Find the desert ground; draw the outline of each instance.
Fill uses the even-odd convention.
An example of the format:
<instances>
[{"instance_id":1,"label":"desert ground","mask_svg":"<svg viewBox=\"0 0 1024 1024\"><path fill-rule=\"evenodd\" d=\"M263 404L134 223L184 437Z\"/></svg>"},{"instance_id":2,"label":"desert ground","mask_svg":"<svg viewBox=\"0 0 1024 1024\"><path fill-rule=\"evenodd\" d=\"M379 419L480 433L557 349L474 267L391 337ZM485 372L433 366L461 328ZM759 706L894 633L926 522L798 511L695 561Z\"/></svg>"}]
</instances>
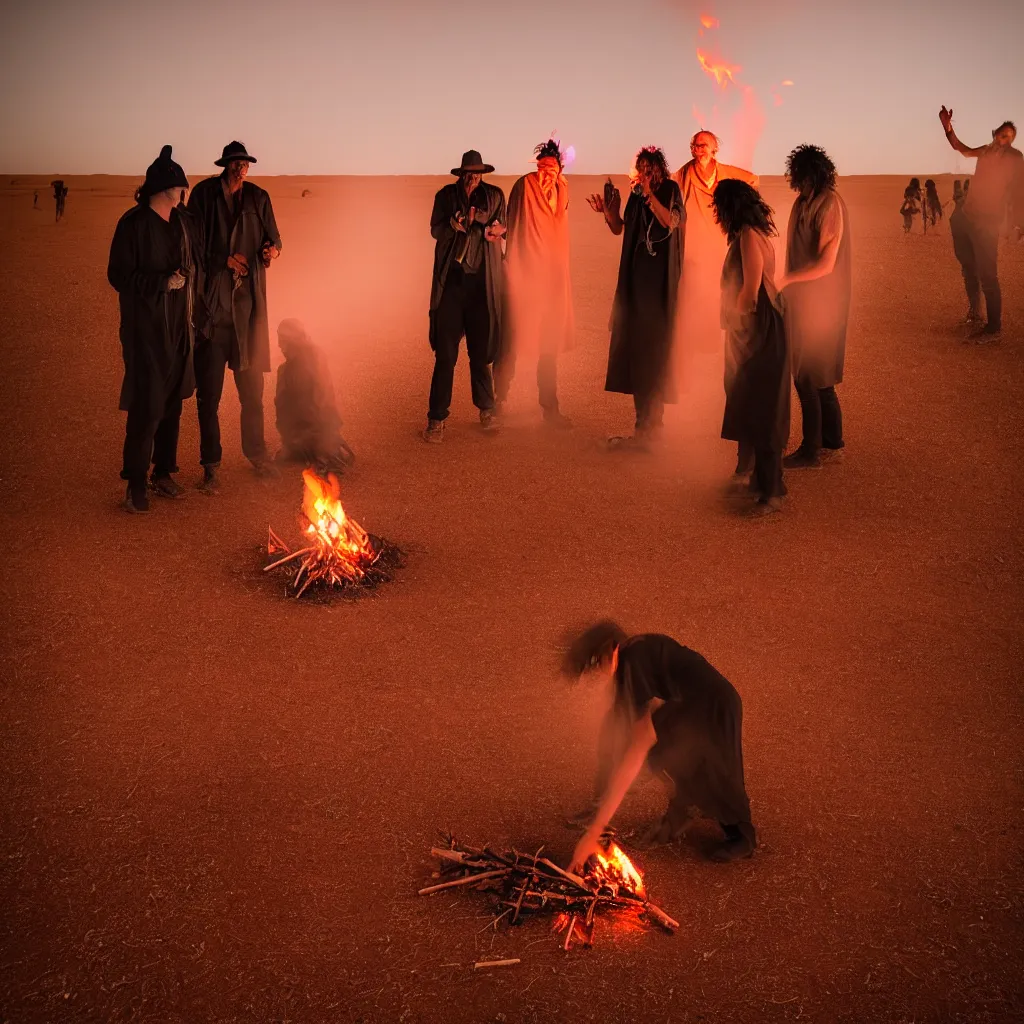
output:
<instances>
[{"instance_id":1,"label":"desert ground","mask_svg":"<svg viewBox=\"0 0 1024 1024\"><path fill-rule=\"evenodd\" d=\"M720 436L721 376L712 356L668 414L663 450L647 457L605 451L604 438L631 428L631 399L602 391L618 243L581 199L602 180L571 177L577 346L560 361L562 406L576 428L556 435L542 428L529 365L521 365L505 429L485 436L472 409L464 354L444 445L421 443L431 362L426 336L432 194L445 178L255 178L271 192L285 247L268 275L271 322L297 315L327 350L356 467L342 482L347 512L408 552L398 579L357 602L297 603L257 568L268 525L294 540L302 488L297 469L270 483L256 479L240 453L237 397L226 383L224 493L213 500L191 490L200 474L194 400L186 403L178 464L189 495L135 518L121 511L117 298L104 277L110 236L138 180L70 177L66 218L54 224L51 175L0 179L3 483L2 816L0 1021L491 1022L1013 1021L1022 1019L1022 792L1020 447L1024 340L1024 246L1005 246L1000 260L1007 312L1001 345L970 347L954 325L966 306L947 228L904 238L898 210L905 178L844 178L855 243L855 291L843 396L847 449L841 463L789 476L784 512L761 522L738 516L720 494L735 452ZM753 859L721 867L704 859L716 827L702 824L676 845L635 855L653 899L682 923L677 934L599 925L593 949L564 951L543 919L495 933L484 896L463 891L417 897L436 866L427 853L442 828L473 844L545 850L564 863L577 837L562 821L589 793L602 693L565 685L555 672L563 630L599 616L615 616L631 631L663 631L705 654L743 696L746 776L761 844ZM652 779L630 796L617 821L625 831L659 815L665 796ZM783 179L762 183L783 229L791 200ZM519 957L513 967L474 971L475 961Z\"/></svg>"}]
</instances>

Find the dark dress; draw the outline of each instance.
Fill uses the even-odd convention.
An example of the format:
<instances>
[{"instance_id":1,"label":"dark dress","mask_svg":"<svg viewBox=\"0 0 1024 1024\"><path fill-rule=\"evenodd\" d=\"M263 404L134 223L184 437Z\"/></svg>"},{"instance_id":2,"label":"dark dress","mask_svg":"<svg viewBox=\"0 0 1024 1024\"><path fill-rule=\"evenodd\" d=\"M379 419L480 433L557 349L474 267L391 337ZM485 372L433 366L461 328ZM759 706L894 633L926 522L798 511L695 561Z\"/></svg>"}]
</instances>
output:
<instances>
[{"instance_id":1,"label":"dark dress","mask_svg":"<svg viewBox=\"0 0 1024 1024\"><path fill-rule=\"evenodd\" d=\"M612 327L605 390L635 396L639 427L655 425L642 422L652 403L676 401L670 371L672 338L680 276L681 228L664 228L643 201L631 191L623 214L624 229L617 286L612 317ZM678 184L667 178L655 191L658 202L682 216L682 203Z\"/></svg>"},{"instance_id":2,"label":"dark dress","mask_svg":"<svg viewBox=\"0 0 1024 1024\"><path fill-rule=\"evenodd\" d=\"M676 787L669 810L695 807L724 826L744 825L753 837L749 803L744 784L742 746L742 701L731 683L696 652L661 634L648 634L632 637L619 647L615 681L617 705L636 719L654 697L666 702L651 715L657 739L647 758L653 772L668 775Z\"/></svg>"},{"instance_id":3,"label":"dark dress","mask_svg":"<svg viewBox=\"0 0 1024 1024\"><path fill-rule=\"evenodd\" d=\"M781 457L788 440L790 423L790 366L783 317L776 304L776 293L772 281L774 274L774 252L769 240L760 235L765 255L763 277L754 314L745 318L742 329L727 328L725 381L726 403L721 437L741 444L741 470L747 452L754 458L754 488L764 499L785 495L781 471ZM722 287L723 312L734 308L743 283L743 272L740 242L739 238L730 245L723 268Z\"/></svg>"}]
</instances>

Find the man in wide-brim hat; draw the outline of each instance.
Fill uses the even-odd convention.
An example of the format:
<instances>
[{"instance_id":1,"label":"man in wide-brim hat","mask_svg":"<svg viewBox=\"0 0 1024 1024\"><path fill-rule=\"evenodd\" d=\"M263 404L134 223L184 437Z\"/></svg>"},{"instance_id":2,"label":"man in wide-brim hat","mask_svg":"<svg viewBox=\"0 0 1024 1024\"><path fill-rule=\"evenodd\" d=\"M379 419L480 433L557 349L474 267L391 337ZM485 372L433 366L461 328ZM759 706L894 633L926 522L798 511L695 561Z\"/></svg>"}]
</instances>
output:
<instances>
[{"instance_id":1,"label":"man in wide-brim hat","mask_svg":"<svg viewBox=\"0 0 1024 1024\"><path fill-rule=\"evenodd\" d=\"M202 318L201 239L199 225L179 202L181 191L189 186L182 168L172 158L172 148L166 145L147 170L145 180L136 193L136 205L120 218L111 243L107 280L118 292L121 318L120 335L125 370L119 405L127 414L121 477L127 484L124 508L132 513L149 511L147 484L159 496L177 498L184 492L171 475L177 471L176 459L182 401L194 391L193 352L197 324Z\"/></svg>"},{"instance_id":2,"label":"man in wide-brim hat","mask_svg":"<svg viewBox=\"0 0 1024 1024\"><path fill-rule=\"evenodd\" d=\"M472 398L484 430L497 427L491 365L498 350L501 328L501 303L503 286L501 240L505 230L505 198L500 188L482 182L482 176L495 170L475 150L465 152L460 165L450 172L459 179L436 193L430 222L435 248L429 319L429 341L436 357L430 388L427 428L423 437L430 443L441 442L452 396L453 380L461 339L465 335L470 367Z\"/></svg>"},{"instance_id":3,"label":"man in wide-brim hat","mask_svg":"<svg viewBox=\"0 0 1024 1024\"><path fill-rule=\"evenodd\" d=\"M268 192L246 180L249 165L257 161L241 142L234 141L225 146L215 165L225 169L221 175L203 180L192 191L188 207L200 220L204 230L207 277L206 302L212 317L210 327L197 342L195 359L201 459L205 474L199 488L213 495L219 488L218 472L222 457L218 411L226 367L232 369L241 405L242 452L261 476L277 476L277 471L269 456L264 434L263 375L270 371L270 345L266 292L266 270L280 253L282 243Z\"/></svg>"}]
</instances>

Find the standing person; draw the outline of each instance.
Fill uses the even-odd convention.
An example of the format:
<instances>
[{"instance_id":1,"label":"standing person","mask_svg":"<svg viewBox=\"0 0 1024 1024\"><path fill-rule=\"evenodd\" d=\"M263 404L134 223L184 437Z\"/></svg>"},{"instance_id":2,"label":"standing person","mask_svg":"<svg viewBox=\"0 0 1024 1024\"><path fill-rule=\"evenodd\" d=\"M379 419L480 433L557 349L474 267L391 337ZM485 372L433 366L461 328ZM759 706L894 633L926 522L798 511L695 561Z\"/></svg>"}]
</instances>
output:
<instances>
[{"instance_id":1,"label":"standing person","mask_svg":"<svg viewBox=\"0 0 1024 1024\"><path fill-rule=\"evenodd\" d=\"M205 238L206 301L212 320L211 328L198 339L195 358L201 463L205 472L198 488L209 495L218 493L222 447L218 412L226 368L231 367L241 406L241 436L243 453L261 478L280 475L269 456L264 434L264 375L270 371L270 346L266 292L266 270L280 254L282 244L268 192L245 179L251 164L257 162L242 143L234 141L224 147L221 158L213 163L224 171L195 185L187 206L201 223Z\"/></svg>"},{"instance_id":2,"label":"standing person","mask_svg":"<svg viewBox=\"0 0 1024 1024\"><path fill-rule=\"evenodd\" d=\"M785 292L785 319L794 380L802 411L802 440L796 451L782 461L785 468L794 469L820 466L823 452L833 456L844 446L841 407L834 387L842 381L851 295L852 267L848 210L836 188L836 167L821 147L803 144L792 151L787 158L786 171L790 186L798 195L789 217L786 252L786 271L778 287Z\"/></svg>"},{"instance_id":3,"label":"standing person","mask_svg":"<svg viewBox=\"0 0 1024 1024\"><path fill-rule=\"evenodd\" d=\"M913 217L919 212L916 203L911 198L905 198L899 212L903 218L904 231L907 235L911 232L913 225Z\"/></svg>"},{"instance_id":4,"label":"standing person","mask_svg":"<svg viewBox=\"0 0 1024 1024\"><path fill-rule=\"evenodd\" d=\"M569 261L568 190L559 143L552 139L535 147L537 170L518 179L511 191L508 199L505 272L507 303L501 350L494 364L495 391L499 409L505 402L520 351L537 357L536 376L540 403L546 424L563 428L571 427L571 421L560 412L556 386L558 353L572 347L574 329Z\"/></svg>"},{"instance_id":5,"label":"standing person","mask_svg":"<svg viewBox=\"0 0 1024 1024\"><path fill-rule=\"evenodd\" d=\"M943 217L942 203L938 195L936 183L932 178L925 181L925 205L926 215L929 217L931 225L934 227L939 219Z\"/></svg>"},{"instance_id":6,"label":"standing person","mask_svg":"<svg viewBox=\"0 0 1024 1024\"><path fill-rule=\"evenodd\" d=\"M148 512L147 477L152 466L150 485L158 496L178 498L184 491L171 475L178 470L176 459L182 401L194 391L193 356L197 310L202 309L201 239L197 222L178 202L180 190L189 186L182 168L172 158L172 148L166 145L147 170L145 180L136 193L136 205L119 219L112 241L107 274L109 282L119 294L121 346L125 369L119 407L127 413L121 477L128 484L123 508L130 512Z\"/></svg>"},{"instance_id":7,"label":"standing person","mask_svg":"<svg viewBox=\"0 0 1024 1024\"><path fill-rule=\"evenodd\" d=\"M693 136L690 143L691 159L671 176L679 187L683 205L681 228L682 263L678 320L676 325L677 345L682 346L688 359L700 351L721 353L721 338L717 297L727 244L724 232L715 219L713 211L713 194L718 183L724 180L739 180L757 188L760 180L753 172L717 161L720 140L710 131L701 130ZM691 360L688 373L695 369Z\"/></svg>"},{"instance_id":8,"label":"standing person","mask_svg":"<svg viewBox=\"0 0 1024 1024\"><path fill-rule=\"evenodd\" d=\"M648 844L667 843L683 836L692 819L693 810L718 821L726 837L711 855L714 861L726 862L751 856L757 843L744 778L742 744L742 702L734 686L698 653L661 634L628 635L617 623L602 620L574 637L563 661L562 673L574 681L586 673L610 681L614 697L601 733L622 736L623 743L602 748L599 775L605 785L591 823L575 848L570 867L579 870L596 851L599 841L645 762L656 775L669 778L675 788L664 817L645 837Z\"/></svg>"},{"instance_id":9,"label":"standing person","mask_svg":"<svg viewBox=\"0 0 1024 1024\"><path fill-rule=\"evenodd\" d=\"M942 106L939 118L951 147L965 157L977 159L973 183L963 208L966 221L965 242L966 263L962 264L965 284L973 310L976 300L971 296L979 289L984 295L988 322L971 337L974 342L982 344L998 340L1001 329L1002 302L998 274L998 251L999 233L1008 208L1012 209L1017 228L1024 228L1024 155L1012 145L1016 138L1016 126L1007 120L992 132L992 143L974 149L963 144L955 134L952 124L953 111Z\"/></svg>"},{"instance_id":10,"label":"standing person","mask_svg":"<svg viewBox=\"0 0 1024 1024\"><path fill-rule=\"evenodd\" d=\"M38 205L39 193L37 189L33 193L33 209L37 209Z\"/></svg>"},{"instance_id":11,"label":"standing person","mask_svg":"<svg viewBox=\"0 0 1024 1024\"><path fill-rule=\"evenodd\" d=\"M721 437L739 443L738 475L753 471L750 488L757 497L755 514L762 515L780 510L785 491L781 460L790 431L790 370L784 325L774 281L775 253L770 238L777 234L771 210L755 188L741 181L727 180L720 183L714 193L714 211L730 242L722 273L722 322L727 332L726 369L726 405Z\"/></svg>"},{"instance_id":12,"label":"standing person","mask_svg":"<svg viewBox=\"0 0 1024 1024\"><path fill-rule=\"evenodd\" d=\"M636 416L634 436L610 438L609 446L646 450L654 433L662 428L664 403L676 401L670 374L673 327L679 286L682 203L678 185L671 180L663 150L648 146L636 153L635 179L624 213L620 216L621 196L609 177L603 195L593 194L587 200L594 212L602 213L613 235L623 235L617 286L613 306L610 346L605 391L633 395Z\"/></svg>"},{"instance_id":13,"label":"standing person","mask_svg":"<svg viewBox=\"0 0 1024 1024\"><path fill-rule=\"evenodd\" d=\"M454 373L461 341L464 335L469 360L473 403L479 411L480 424L486 431L498 428L491 366L499 349L502 326L503 268L500 242L505 232L505 197L500 188L482 181L483 175L493 172L493 165L483 163L479 151L464 152L460 166L450 171L458 180L435 193L430 225L435 244L429 320L429 339L435 358L429 397L428 420L423 436L428 443L442 443L452 395Z\"/></svg>"},{"instance_id":14,"label":"standing person","mask_svg":"<svg viewBox=\"0 0 1024 1024\"><path fill-rule=\"evenodd\" d=\"M55 222L59 222L64 213L66 197L68 192L63 180L58 179L51 182L55 200Z\"/></svg>"}]
</instances>

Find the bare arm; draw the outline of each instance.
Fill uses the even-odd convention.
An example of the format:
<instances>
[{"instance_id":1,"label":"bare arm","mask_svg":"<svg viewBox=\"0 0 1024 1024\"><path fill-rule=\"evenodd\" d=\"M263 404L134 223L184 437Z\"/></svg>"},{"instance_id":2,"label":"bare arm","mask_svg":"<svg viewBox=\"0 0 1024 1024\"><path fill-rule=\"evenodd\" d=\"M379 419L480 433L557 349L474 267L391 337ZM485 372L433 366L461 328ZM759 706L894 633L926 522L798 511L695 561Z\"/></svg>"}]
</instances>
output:
<instances>
[{"instance_id":1,"label":"bare arm","mask_svg":"<svg viewBox=\"0 0 1024 1024\"><path fill-rule=\"evenodd\" d=\"M799 271L788 273L782 278L782 287L816 280L826 276L834 270L839 249L845 227L841 205L837 202L833 202L824 217L819 236L819 252L815 261Z\"/></svg>"},{"instance_id":2,"label":"bare arm","mask_svg":"<svg viewBox=\"0 0 1024 1024\"><path fill-rule=\"evenodd\" d=\"M741 234L740 243L743 277L743 284L737 298L737 312L741 317L755 312L764 271L764 253L761 245L751 228L745 228Z\"/></svg>"},{"instance_id":3,"label":"bare arm","mask_svg":"<svg viewBox=\"0 0 1024 1024\"><path fill-rule=\"evenodd\" d=\"M947 140L955 151L968 158L975 158L982 154L986 147L971 148L966 146L958 139L952 126L952 110L942 106L939 115Z\"/></svg>"},{"instance_id":4,"label":"bare arm","mask_svg":"<svg viewBox=\"0 0 1024 1024\"><path fill-rule=\"evenodd\" d=\"M674 229L679 226L680 216L678 209L663 205L652 192L647 197L649 206L652 212L662 227L669 229Z\"/></svg>"},{"instance_id":5,"label":"bare arm","mask_svg":"<svg viewBox=\"0 0 1024 1024\"><path fill-rule=\"evenodd\" d=\"M663 703L654 698L632 727L630 744L610 780L592 824L576 846L569 870L581 870L586 861L597 849L598 842L644 764L650 750L656 742L656 734L650 713Z\"/></svg>"}]
</instances>

